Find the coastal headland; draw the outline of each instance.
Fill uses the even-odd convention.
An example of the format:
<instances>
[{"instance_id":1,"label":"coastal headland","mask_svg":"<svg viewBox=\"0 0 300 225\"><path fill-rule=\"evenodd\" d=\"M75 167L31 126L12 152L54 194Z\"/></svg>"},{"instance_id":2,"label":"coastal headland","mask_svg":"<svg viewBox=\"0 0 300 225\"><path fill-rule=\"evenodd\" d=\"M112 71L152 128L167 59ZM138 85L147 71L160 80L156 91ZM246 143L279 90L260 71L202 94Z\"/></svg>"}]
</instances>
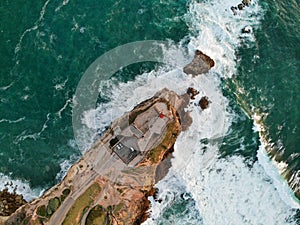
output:
<instances>
[{"instance_id":1,"label":"coastal headland","mask_svg":"<svg viewBox=\"0 0 300 225\"><path fill-rule=\"evenodd\" d=\"M100 224L140 224L148 218L148 212L150 207L149 196L154 196L156 191L154 185L167 174L170 163L170 157L174 149L174 145L179 134L190 126L192 119L185 110L190 102L199 92L192 88L188 88L187 93L180 95L173 91L164 89L156 93L153 97L142 102L121 117L115 120L107 130L83 156L80 160L72 166L62 181L47 191L39 198L22 206L15 212L5 219L0 224L46 224L55 225L62 224L66 225L77 224L85 225ZM193 62L185 67L183 71L194 76L208 71L214 64L213 60L197 49ZM205 109L209 103L206 97L206 103L199 102L200 108Z\"/></svg>"}]
</instances>

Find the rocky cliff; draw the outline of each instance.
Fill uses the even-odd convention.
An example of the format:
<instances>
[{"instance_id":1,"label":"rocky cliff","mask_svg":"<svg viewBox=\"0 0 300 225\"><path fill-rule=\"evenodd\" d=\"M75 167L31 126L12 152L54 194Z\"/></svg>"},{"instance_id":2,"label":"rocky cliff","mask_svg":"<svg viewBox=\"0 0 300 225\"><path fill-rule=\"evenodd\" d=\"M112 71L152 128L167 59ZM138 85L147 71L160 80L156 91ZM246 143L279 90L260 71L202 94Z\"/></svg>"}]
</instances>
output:
<instances>
[{"instance_id":1,"label":"rocky cliff","mask_svg":"<svg viewBox=\"0 0 300 225\"><path fill-rule=\"evenodd\" d=\"M174 144L181 131L187 129L193 121L185 109L189 103L199 92L192 88L188 88L187 93L180 96L174 92L166 89L162 90L149 99L144 101L120 118L114 121L110 127L94 145L91 149L87 151L79 161L72 166L63 180L46 192L39 198L22 206L25 202L21 200L20 208L8 217L0 217L0 224L13 225L28 224L32 225L47 224L56 225L60 224L71 225L79 224L84 225L100 224L121 225L140 224L148 218L148 212L150 205L147 197L155 195L154 185L166 175L171 164L170 159ZM184 68L184 72L193 76L205 73L214 65L214 61L202 52L197 50L193 61ZM209 101L205 96L199 104L203 110L208 107ZM15 209L5 215L12 213Z\"/></svg>"},{"instance_id":2,"label":"rocky cliff","mask_svg":"<svg viewBox=\"0 0 300 225\"><path fill-rule=\"evenodd\" d=\"M116 120L102 137L90 150L86 152L82 159L72 166L68 173L61 183L52 188L41 197L34 201L25 205L16 211L5 223L6 224L93 224L139 224L146 220L149 207L148 196L154 195L154 186L157 181L157 168L167 157L173 150L174 144L183 127L186 129L191 122L191 118L183 110L189 102L190 96L187 94L179 96L174 92L164 89L156 94L154 97L143 102L121 118ZM125 163L116 156L111 148L103 148L110 143L116 137L125 132L131 125L139 122L141 131L150 118L153 121L147 125L153 129L153 137L149 138L149 142L147 146L151 146L144 154L138 162L133 166ZM164 166L164 169L159 171L161 179L166 173L168 168ZM156 138L155 144L151 144L151 138ZM106 167L102 165L109 162L110 166ZM117 130L121 129L122 131L117 136ZM165 126L161 128L151 127L152 126ZM144 135L150 135L146 130Z\"/></svg>"}]
</instances>

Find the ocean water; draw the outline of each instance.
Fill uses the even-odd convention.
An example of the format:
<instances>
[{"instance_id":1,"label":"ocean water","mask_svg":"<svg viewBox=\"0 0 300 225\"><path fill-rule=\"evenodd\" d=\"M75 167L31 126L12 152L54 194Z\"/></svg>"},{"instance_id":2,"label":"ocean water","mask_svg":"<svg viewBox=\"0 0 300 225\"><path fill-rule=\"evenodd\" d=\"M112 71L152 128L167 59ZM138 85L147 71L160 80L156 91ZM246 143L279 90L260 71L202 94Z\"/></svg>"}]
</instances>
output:
<instances>
[{"instance_id":1,"label":"ocean water","mask_svg":"<svg viewBox=\"0 0 300 225\"><path fill-rule=\"evenodd\" d=\"M165 179L158 183L160 203L151 198L152 206L149 219L144 224L299 224L299 201L294 194L300 187L299 113L300 23L300 6L298 1L260 0L253 3L234 16L229 7L241 3L236 0L228 2L219 0L203 1L175 1L167 0L135 1L89 0L84 2L73 0L48 0L43 2L5 1L0 2L0 160L0 189L11 181L28 200L40 195L43 190L58 182L73 162L83 153L77 148L72 129L72 113L73 97L78 83L85 70L96 58L113 48L133 41L148 40L162 40L171 42L171 48L164 51L165 57L169 59L170 65L147 63L133 65L121 70L110 79L102 82L99 88L100 94L97 108L86 112L84 122L89 123L97 114L96 129L103 130L113 120L132 108L137 103L151 96L157 91L165 87L183 94L188 86L192 86L200 90L200 96L207 95L212 102L209 109L202 112L193 103L189 108L194 122L188 131L182 133L176 142L172 168ZM216 61L216 66L207 74L194 78L184 75L181 68L192 59L195 49L200 49ZM246 26L250 27L251 33L243 35L241 31ZM83 140L88 148L93 140Z\"/></svg>"}]
</instances>

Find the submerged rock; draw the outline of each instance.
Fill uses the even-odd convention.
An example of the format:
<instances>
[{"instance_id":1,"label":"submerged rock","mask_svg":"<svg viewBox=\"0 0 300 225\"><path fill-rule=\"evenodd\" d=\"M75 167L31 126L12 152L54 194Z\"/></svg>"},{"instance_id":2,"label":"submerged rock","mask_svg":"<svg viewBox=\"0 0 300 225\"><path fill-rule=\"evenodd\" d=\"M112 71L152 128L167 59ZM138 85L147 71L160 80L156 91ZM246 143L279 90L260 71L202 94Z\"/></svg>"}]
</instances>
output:
<instances>
[{"instance_id":1,"label":"submerged rock","mask_svg":"<svg viewBox=\"0 0 300 225\"><path fill-rule=\"evenodd\" d=\"M250 6L251 0L243 0L242 3L246 6Z\"/></svg>"},{"instance_id":2,"label":"submerged rock","mask_svg":"<svg viewBox=\"0 0 300 225\"><path fill-rule=\"evenodd\" d=\"M199 93L199 91L191 87L190 86L187 90L187 93L193 101L195 99L195 95L196 97Z\"/></svg>"},{"instance_id":3,"label":"submerged rock","mask_svg":"<svg viewBox=\"0 0 300 225\"><path fill-rule=\"evenodd\" d=\"M215 62L208 56L201 51L200 50L196 50L194 58L191 63L190 63L183 68L184 73L188 74L192 74L194 76L201 74L206 73L215 65Z\"/></svg>"},{"instance_id":4,"label":"submerged rock","mask_svg":"<svg viewBox=\"0 0 300 225\"><path fill-rule=\"evenodd\" d=\"M236 13L237 7L231 6L231 10L235 16L236 14L237 16L237 11Z\"/></svg>"},{"instance_id":5,"label":"submerged rock","mask_svg":"<svg viewBox=\"0 0 300 225\"><path fill-rule=\"evenodd\" d=\"M211 103L208 98L209 97L205 96L201 98L199 102L199 105L201 108L203 110L208 108L210 103Z\"/></svg>"},{"instance_id":6,"label":"submerged rock","mask_svg":"<svg viewBox=\"0 0 300 225\"><path fill-rule=\"evenodd\" d=\"M231 6L231 8L230 8L234 15L235 15L239 14L237 12L237 10L244 10L242 9L246 6L249 7L251 3L251 0L242 0L242 3L241 3L236 6Z\"/></svg>"},{"instance_id":7,"label":"submerged rock","mask_svg":"<svg viewBox=\"0 0 300 225\"><path fill-rule=\"evenodd\" d=\"M241 10L242 10L244 6L241 2L239 5L238 3L238 9Z\"/></svg>"},{"instance_id":8,"label":"submerged rock","mask_svg":"<svg viewBox=\"0 0 300 225\"><path fill-rule=\"evenodd\" d=\"M244 26L246 27L242 28L242 33L251 33L252 29L250 26Z\"/></svg>"}]
</instances>

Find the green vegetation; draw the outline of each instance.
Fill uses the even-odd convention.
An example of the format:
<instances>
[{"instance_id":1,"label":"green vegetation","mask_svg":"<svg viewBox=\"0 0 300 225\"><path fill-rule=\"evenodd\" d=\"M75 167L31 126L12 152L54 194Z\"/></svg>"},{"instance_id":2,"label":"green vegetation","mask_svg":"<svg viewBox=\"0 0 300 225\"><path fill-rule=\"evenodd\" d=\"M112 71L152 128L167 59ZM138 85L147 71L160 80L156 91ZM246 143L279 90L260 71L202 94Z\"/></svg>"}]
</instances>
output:
<instances>
[{"instance_id":1,"label":"green vegetation","mask_svg":"<svg viewBox=\"0 0 300 225\"><path fill-rule=\"evenodd\" d=\"M147 100L143 102L136 107L138 108L134 108L129 115L129 124L131 124L135 121L136 117L146 111L151 107L157 102L159 101L156 101L160 99L155 99L152 103L145 107L145 104L147 104L147 101L150 101L148 100ZM146 108L143 108L144 107Z\"/></svg>"},{"instance_id":2,"label":"green vegetation","mask_svg":"<svg viewBox=\"0 0 300 225\"><path fill-rule=\"evenodd\" d=\"M70 190L71 189L67 188L62 191L62 192L64 196L68 196L70 194Z\"/></svg>"},{"instance_id":3,"label":"green vegetation","mask_svg":"<svg viewBox=\"0 0 300 225\"><path fill-rule=\"evenodd\" d=\"M65 188L62 193L61 198L60 196L60 200L62 203L69 194L70 194L71 190L69 188Z\"/></svg>"},{"instance_id":4,"label":"green vegetation","mask_svg":"<svg viewBox=\"0 0 300 225\"><path fill-rule=\"evenodd\" d=\"M45 221L47 217L49 219L59 207L61 204L60 199L57 197L50 199L48 203L47 207L44 205L39 206L37 209L37 214L40 218L40 221Z\"/></svg>"},{"instance_id":5,"label":"green vegetation","mask_svg":"<svg viewBox=\"0 0 300 225\"><path fill-rule=\"evenodd\" d=\"M59 198L55 197L55 198L50 199L48 203L47 208L45 208L45 211L46 217L50 218L59 207L60 206L60 202ZM43 212L44 208L42 207L43 208L39 208L40 212L41 213L45 213Z\"/></svg>"},{"instance_id":6,"label":"green vegetation","mask_svg":"<svg viewBox=\"0 0 300 225\"><path fill-rule=\"evenodd\" d=\"M100 184L94 183L78 198L77 199L69 211L63 223L63 225L65 225L78 224L80 220L81 214L84 210L86 207L90 207L93 202L93 199L98 195L101 190L101 189L99 185Z\"/></svg>"},{"instance_id":7,"label":"green vegetation","mask_svg":"<svg viewBox=\"0 0 300 225\"><path fill-rule=\"evenodd\" d=\"M46 210L46 206L44 205L42 205L38 207L37 211L37 215L42 217L46 217L47 215Z\"/></svg>"},{"instance_id":8,"label":"green vegetation","mask_svg":"<svg viewBox=\"0 0 300 225\"><path fill-rule=\"evenodd\" d=\"M81 223L83 217L89 210L90 206L86 206L81 213L79 221Z\"/></svg>"},{"instance_id":9,"label":"green vegetation","mask_svg":"<svg viewBox=\"0 0 300 225\"><path fill-rule=\"evenodd\" d=\"M174 121L167 125L167 130L163 138L162 139L161 143L159 143L156 147L149 151L148 156L152 163L156 163L159 162L162 152L166 151L169 146L174 144L179 133L177 129L176 128L176 121Z\"/></svg>"},{"instance_id":10,"label":"green vegetation","mask_svg":"<svg viewBox=\"0 0 300 225\"><path fill-rule=\"evenodd\" d=\"M106 209L104 208L100 205L95 206L89 213L86 220L86 225L96 225L100 224L103 225L107 225L111 224L110 221L110 217L112 214L116 216L119 211L123 208L124 204L122 203L121 203L117 205L112 205L107 207Z\"/></svg>"},{"instance_id":11,"label":"green vegetation","mask_svg":"<svg viewBox=\"0 0 300 225\"><path fill-rule=\"evenodd\" d=\"M118 215L116 214L123 208L124 204L122 203L119 204L114 206L113 206L112 210L114 215Z\"/></svg>"},{"instance_id":12,"label":"green vegetation","mask_svg":"<svg viewBox=\"0 0 300 225\"><path fill-rule=\"evenodd\" d=\"M97 205L90 211L87 217L85 225L94 225L98 224L105 225L109 225L110 223L110 219L106 211L101 205Z\"/></svg>"},{"instance_id":13,"label":"green vegetation","mask_svg":"<svg viewBox=\"0 0 300 225\"><path fill-rule=\"evenodd\" d=\"M30 219L30 217L29 219L28 217L24 219L23 224L26 225L29 223Z\"/></svg>"},{"instance_id":14,"label":"green vegetation","mask_svg":"<svg viewBox=\"0 0 300 225\"><path fill-rule=\"evenodd\" d=\"M57 197L50 199L47 207L47 212L50 216L51 215L58 209L60 205L60 201L58 197Z\"/></svg>"},{"instance_id":15,"label":"green vegetation","mask_svg":"<svg viewBox=\"0 0 300 225\"><path fill-rule=\"evenodd\" d=\"M60 206L61 204L70 193L71 192L70 188L66 188L62 191L62 195L59 197L55 197L49 200L48 204L46 205L42 205L37 208L37 212L36 212L39 217L39 220L41 224L42 224L50 218Z\"/></svg>"},{"instance_id":16,"label":"green vegetation","mask_svg":"<svg viewBox=\"0 0 300 225\"><path fill-rule=\"evenodd\" d=\"M13 221L9 222L7 222L4 224L11 225L19 225L24 223L24 220L26 223L26 213L24 209L24 207L21 211L17 212L15 216Z\"/></svg>"}]
</instances>

